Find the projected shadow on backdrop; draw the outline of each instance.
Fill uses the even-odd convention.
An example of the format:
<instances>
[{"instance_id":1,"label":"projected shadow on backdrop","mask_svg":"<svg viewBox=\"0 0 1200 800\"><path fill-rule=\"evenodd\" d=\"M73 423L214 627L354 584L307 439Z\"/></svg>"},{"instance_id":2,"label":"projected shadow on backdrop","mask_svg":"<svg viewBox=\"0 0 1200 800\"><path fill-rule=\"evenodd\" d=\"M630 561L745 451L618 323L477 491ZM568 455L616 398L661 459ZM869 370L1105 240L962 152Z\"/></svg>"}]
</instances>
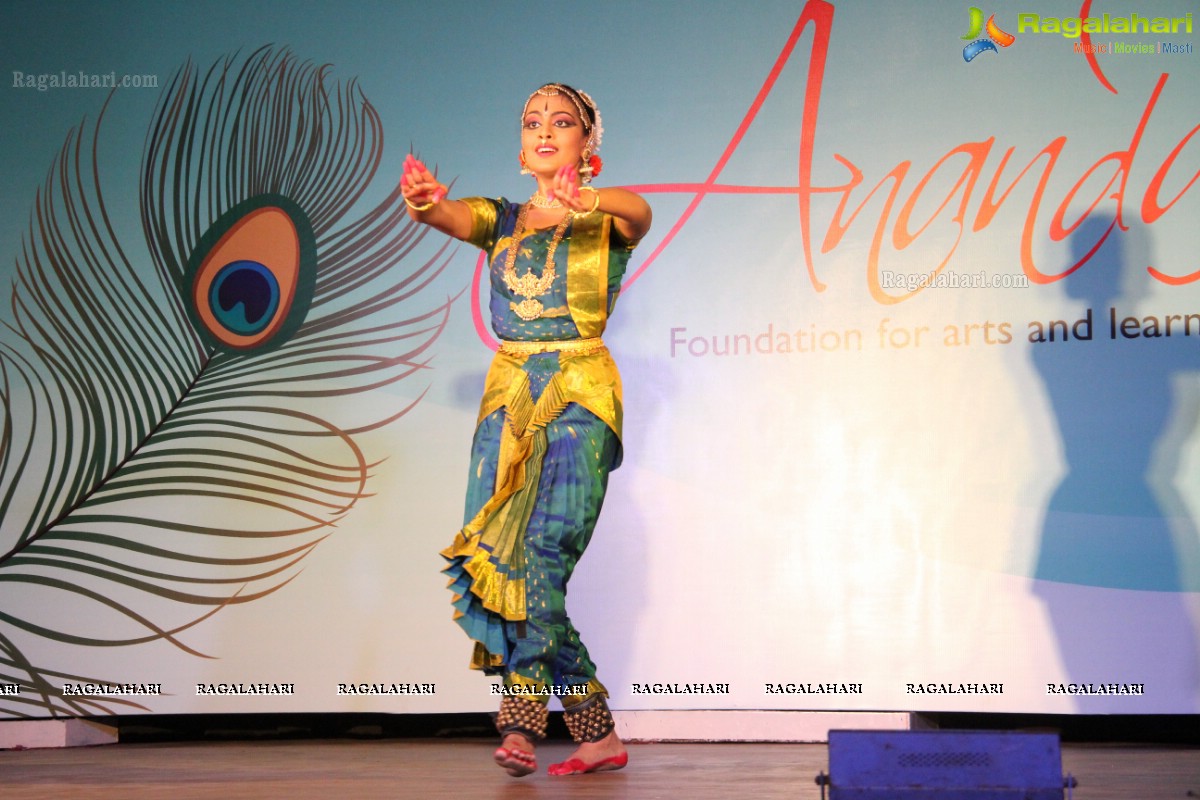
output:
<instances>
[{"instance_id":1,"label":"projected shadow on backdrop","mask_svg":"<svg viewBox=\"0 0 1200 800\"><path fill-rule=\"evenodd\" d=\"M1047 606L1070 680L1088 682L1115 680L1139 682L1139 675L1118 674L1130 655L1161 650L1196 682L1196 632L1180 592L1199 591L1200 534L1174 484L1183 445L1197 426L1196 393L1183 378L1200 373L1200 318L1172 320L1168 337L1165 314L1152 321L1139 312L1138 301L1149 285L1145 267L1152 262L1144 228L1114 229L1094 255L1062 281L1067 295L1086 304L1091 316L1068 320L1051 341L1032 344L1032 359L1050 401L1061 437L1066 473L1052 495L1045 514L1034 576L1042 581L1036 590ZM1114 221L1110 216L1089 218L1071 238L1071 264L1083 259ZM1159 597L1133 603L1121 592L1080 592L1079 586L1158 592ZM1130 316L1138 319L1122 333L1121 322ZM1081 710L1096 701L1081 699Z\"/></svg>"},{"instance_id":2,"label":"projected shadow on backdrop","mask_svg":"<svg viewBox=\"0 0 1200 800\"><path fill-rule=\"evenodd\" d=\"M428 299L430 283L448 263L444 248L425 261L411 256L422 235L409 221L391 177L381 203L351 214L372 185L384 147L380 117L354 83L330 82L327 67L299 61L287 51L264 47L245 57L227 57L203 72L189 62L178 70L159 99L146 135L138 185L143 242L120 241L104 192L129 192L130 180L107 181L96 158L108 100L92 127L85 122L69 133L36 199L19 256L0 355L3 438L0 442L0 682L21 685L21 695L0 697L0 713L16 716L78 715L147 708L145 699L63 696L63 682L138 682L145 675L79 675L72 667L97 648L164 642L200 657L181 634L227 606L247 603L277 591L299 574L299 565L364 495L373 465L357 439L411 409L398 407L387 419L358 419L339 399L409 378L423 368L448 315L450 299Z\"/></svg>"}]
</instances>

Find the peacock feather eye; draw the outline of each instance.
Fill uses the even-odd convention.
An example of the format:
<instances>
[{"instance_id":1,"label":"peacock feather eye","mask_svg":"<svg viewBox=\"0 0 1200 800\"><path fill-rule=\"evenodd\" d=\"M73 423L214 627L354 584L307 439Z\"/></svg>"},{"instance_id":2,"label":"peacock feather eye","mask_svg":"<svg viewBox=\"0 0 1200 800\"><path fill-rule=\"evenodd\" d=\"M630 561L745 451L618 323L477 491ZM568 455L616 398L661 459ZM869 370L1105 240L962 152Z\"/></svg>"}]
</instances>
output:
<instances>
[{"instance_id":1,"label":"peacock feather eye","mask_svg":"<svg viewBox=\"0 0 1200 800\"><path fill-rule=\"evenodd\" d=\"M264 194L243 201L226 212L204 233L188 261L185 276L191 320L208 344L223 351L243 351L277 347L287 341L303 323L311 303L316 277L316 245L311 223L297 204L282 195Z\"/></svg>"}]
</instances>

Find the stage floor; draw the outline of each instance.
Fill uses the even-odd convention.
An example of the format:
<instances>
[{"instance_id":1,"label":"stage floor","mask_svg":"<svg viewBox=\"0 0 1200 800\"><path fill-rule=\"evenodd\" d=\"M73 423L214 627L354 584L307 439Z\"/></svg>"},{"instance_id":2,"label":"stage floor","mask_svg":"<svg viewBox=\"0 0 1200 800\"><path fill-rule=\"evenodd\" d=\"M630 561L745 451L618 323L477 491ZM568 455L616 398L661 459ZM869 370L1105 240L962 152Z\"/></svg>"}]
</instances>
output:
<instances>
[{"instance_id":1,"label":"stage floor","mask_svg":"<svg viewBox=\"0 0 1200 800\"><path fill-rule=\"evenodd\" d=\"M807 800L821 797L813 778L828 767L825 745L760 744L632 744L630 766L621 772L553 779L545 774L544 766L566 756L571 744L555 741L539 750L540 773L523 779L510 779L489 761L494 744L483 740L392 740L378 741L295 741L146 744L121 744L87 748L0 752L0 791L5 800L44 798L147 800L232 800L239 798L321 799L422 798L522 799L713 800ZM1200 748L1106 745L1064 745L1064 770L1077 776L1076 800L1182 800L1200 796Z\"/></svg>"}]
</instances>

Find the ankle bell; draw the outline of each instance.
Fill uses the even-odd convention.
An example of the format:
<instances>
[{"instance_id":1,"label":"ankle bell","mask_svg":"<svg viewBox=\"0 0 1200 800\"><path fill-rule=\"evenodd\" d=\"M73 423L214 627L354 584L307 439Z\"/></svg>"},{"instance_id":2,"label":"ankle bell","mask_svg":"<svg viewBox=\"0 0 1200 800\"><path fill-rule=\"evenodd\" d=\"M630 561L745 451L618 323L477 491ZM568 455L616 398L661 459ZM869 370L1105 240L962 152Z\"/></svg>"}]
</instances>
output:
<instances>
[{"instance_id":1,"label":"ankle bell","mask_svg":"<svg viewBox=\"0 0 1200 800\"><path fill-rule=\"evenodd\" d=\"M548 708L546 704L517 697L504 697L501 702L500 709L496 717L496 728L502 736L512 733L520 733L532 741L538 741L545 738L548 718Z\"/></svg>"},{"instance_id":2,"label":"ankle bell","mask_svg":"<svg viewBox=\"0 0 1200 800\"><path fill-rule=\"evenodd\" d=\"M564 710L564 721L575 743L593 743L602 740L615 730L615 721L607 705L604 694L597 693L583 702Z\"/></svg>"}]
</instances>

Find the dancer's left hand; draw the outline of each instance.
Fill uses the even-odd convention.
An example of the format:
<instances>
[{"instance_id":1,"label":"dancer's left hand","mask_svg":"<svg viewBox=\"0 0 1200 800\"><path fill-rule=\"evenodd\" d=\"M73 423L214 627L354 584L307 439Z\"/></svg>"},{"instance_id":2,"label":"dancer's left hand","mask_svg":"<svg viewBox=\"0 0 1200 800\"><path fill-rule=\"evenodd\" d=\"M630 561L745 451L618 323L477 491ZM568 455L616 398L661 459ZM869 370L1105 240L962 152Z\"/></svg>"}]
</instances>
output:
<instances>
[{"instance_id":1,"label":"dancer's left hand","mask_svg":"<svg viewBox=\"0 0 1200 800\"><path fill-rule=\"evenodd\" d=\"M558 170L550 187L554 198L559 200L570 211L574 213L586 212L591 210L594 200L592 194L595 190L583 193L577 168L573 165L565 165Z\"/></svg>"}]
</instances>

